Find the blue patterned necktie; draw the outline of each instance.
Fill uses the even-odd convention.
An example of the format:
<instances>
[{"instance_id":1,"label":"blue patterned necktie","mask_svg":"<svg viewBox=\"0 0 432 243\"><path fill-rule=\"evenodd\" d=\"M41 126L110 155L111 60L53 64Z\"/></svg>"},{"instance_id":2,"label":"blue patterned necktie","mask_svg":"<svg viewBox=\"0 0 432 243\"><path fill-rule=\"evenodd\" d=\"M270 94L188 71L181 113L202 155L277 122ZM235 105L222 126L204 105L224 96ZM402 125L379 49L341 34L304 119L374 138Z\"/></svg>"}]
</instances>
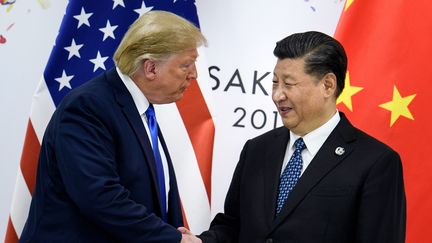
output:
<instances>
[{"instance_id":1,"label":"blue patterned necktie","mask_svg":"<svg viewBox=\"0 0 432 243\"><path fill-rule=\"evenodd\" d=\"M284 204L287 199L289 194L295 186L300 176L302 169L303 163L301 154L302 150L306 148L306 146L302 138L300 138L295 141L294 146L295 146L295 150L283 172L280 181L278 190L278 194L276 211L276 215L279 214Z\"/></svg>"},{"instance_id":2,"label":"blue patterned necktie","mask_svg":"<svg viewBox=\"0 0 432 243\"><path fill-rule=\"evenodd\" d=\"M162 219L163 221L167 222L166 198L165 182L164 173L162 161L158 145L158 127L155 114L154 108L151 103L145 113L148 120L148 124L150 132L152 143L152 148L155 160L155 164L157 172L157 176L159 189L160 199L161 199Z\"/></svg>"}]
</instances>

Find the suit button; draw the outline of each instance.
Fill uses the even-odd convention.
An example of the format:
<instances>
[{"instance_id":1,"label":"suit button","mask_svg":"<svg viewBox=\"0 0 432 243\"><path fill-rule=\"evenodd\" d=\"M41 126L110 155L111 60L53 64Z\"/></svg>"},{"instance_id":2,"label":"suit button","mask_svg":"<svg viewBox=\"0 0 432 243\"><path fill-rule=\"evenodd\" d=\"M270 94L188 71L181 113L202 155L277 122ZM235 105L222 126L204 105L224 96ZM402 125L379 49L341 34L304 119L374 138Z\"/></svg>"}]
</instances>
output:
<instances>
[{"instance_id":1,"label":"suit button","mask_svg":"<svg viewBox=\"0 0 432 243\"><path fill-rule=\"evenodd\" d=\"M266 239L265 243L273 243L273 239L269 238L270 239Z\"/></svg>"}]
</instances>

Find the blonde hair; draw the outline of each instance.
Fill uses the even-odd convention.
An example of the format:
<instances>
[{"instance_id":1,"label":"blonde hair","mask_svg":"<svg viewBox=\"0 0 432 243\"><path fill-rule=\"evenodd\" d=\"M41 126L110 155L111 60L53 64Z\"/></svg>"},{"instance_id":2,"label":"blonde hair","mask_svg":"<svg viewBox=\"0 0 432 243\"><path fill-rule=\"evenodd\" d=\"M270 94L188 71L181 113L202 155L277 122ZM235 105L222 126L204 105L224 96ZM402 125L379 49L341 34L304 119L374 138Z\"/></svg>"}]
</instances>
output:
<instances>
[{"instance_id":1,"label":"blonde hair","mask_svg":"<svg viewBox=\"0 0 432 243\"><path fill-rule=\"evenodd\" d=\"M114 60L118 68L125 74L130 76L138 70L142 62L147 59L158 61L163 59L173 54L198 47L202 45L206 45L207 41L198 28L190 22L181 17L171 13L163 11L150 11L137 19L129 28L114 54Z\"/></svg>"}]
</instances>

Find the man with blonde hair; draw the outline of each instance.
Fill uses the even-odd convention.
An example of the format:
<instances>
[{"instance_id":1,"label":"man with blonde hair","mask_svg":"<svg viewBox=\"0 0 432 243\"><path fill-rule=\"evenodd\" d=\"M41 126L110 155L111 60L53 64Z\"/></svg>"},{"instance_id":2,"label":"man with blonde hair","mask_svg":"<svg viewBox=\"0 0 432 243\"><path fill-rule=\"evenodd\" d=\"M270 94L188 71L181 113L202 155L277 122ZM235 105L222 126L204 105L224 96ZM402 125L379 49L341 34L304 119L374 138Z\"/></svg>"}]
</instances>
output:
<instances>
[{"instance_id":1,"label":"man with blonde hair","mask_svg":"<svg viewBox=\"0 0 432 243\"><path fill-rule=\"evenodd\" d=\"M170 157L161 132L156 123L153 105L171 103L181 99L184 92L191 82L197 78L195 62L198 55L197 48L207 42L197 27L181 17L162 11L153 11L143 15L132 24L120 44L114 56L116 68L109 70L69 93L63 100L53 115L43 138L38 165L37 182L28 219L19 242L191 242L193 237L181 234L176 228L183 225L182 215L175 175Z\"/></svg>"}]
</instances>

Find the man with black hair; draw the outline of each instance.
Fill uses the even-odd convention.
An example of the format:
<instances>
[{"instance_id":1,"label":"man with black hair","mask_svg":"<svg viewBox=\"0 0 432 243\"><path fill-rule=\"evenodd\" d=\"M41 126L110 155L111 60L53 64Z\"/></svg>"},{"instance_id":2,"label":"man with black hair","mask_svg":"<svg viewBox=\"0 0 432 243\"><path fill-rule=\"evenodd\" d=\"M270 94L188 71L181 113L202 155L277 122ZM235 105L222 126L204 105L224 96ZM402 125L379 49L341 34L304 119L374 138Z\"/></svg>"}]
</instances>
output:
<instances>
[{"instance_id":1,"label":"man with black hair","mask_svg":"<svg viewBox=\"0 0 432 243\"><path fill-rule=\"evenodd\" d=\"M217 215L212 222L209 230L199 236L204 243L223 242L253 243L257 242L330 243L399 243L405 241L406 207L401 159L397 153L386 145L356 128L349 122L345 115L336 109L336 99L343 92L347 63L347 57L341 44L333 38L320 32L311 31L291 35L277 43L274 53L278 59L274 70L272 98L282 119L284 126L273 130L246 142L242 151L226 198L224 212Z\"/></svg>"}]
</instances>

